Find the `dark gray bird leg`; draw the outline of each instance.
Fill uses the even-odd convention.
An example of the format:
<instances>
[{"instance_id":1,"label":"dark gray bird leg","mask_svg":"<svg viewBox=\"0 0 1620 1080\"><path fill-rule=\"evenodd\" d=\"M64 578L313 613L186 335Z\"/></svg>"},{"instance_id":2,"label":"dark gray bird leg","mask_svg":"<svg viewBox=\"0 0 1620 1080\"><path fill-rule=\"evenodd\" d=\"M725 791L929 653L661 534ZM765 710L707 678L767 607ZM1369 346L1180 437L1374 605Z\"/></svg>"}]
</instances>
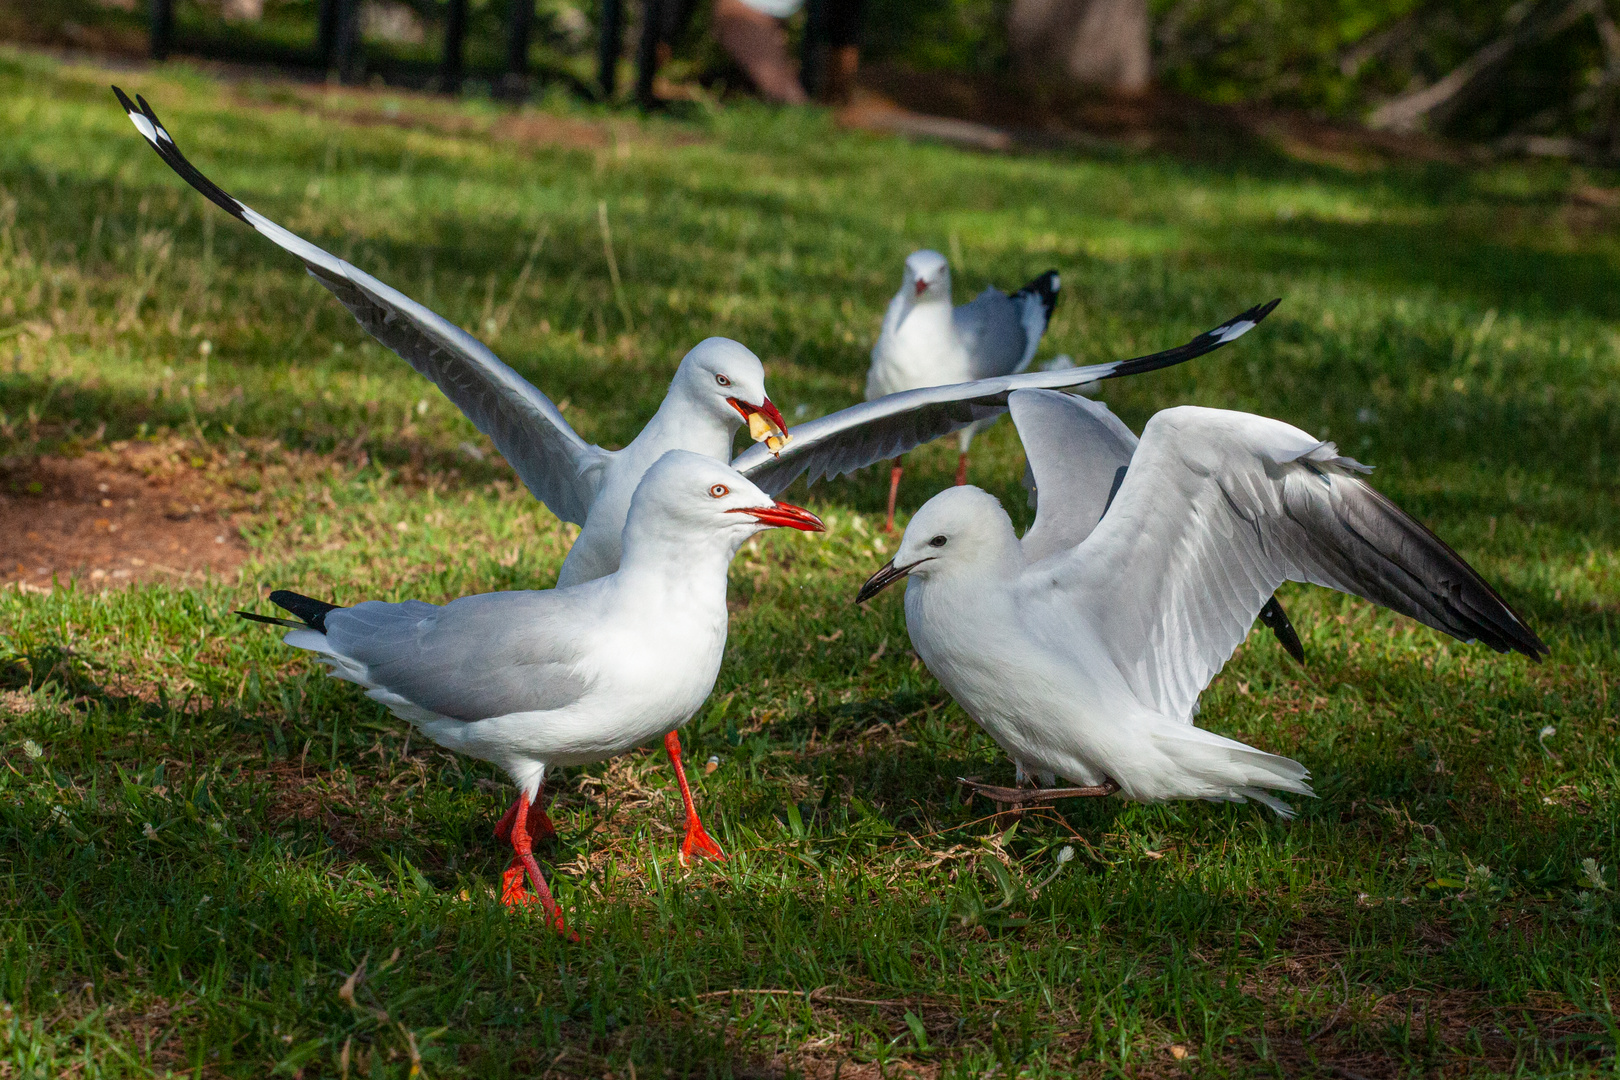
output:
<instances>
[{"instance_id":1,"label":"dark gray bird leg","mask_svg":"<svg viewBox=\"0 0 1620 1080\"><path fill-rule=\"evenodd\" d=\"M1120 790L1119 785L1111 780L1097 786L1057 788L1012 788L990 785L960 776L957 781L1001 806L1020 806L1030 803L1048 802L1077 797L1103 797L1111 795Z\"/></svg>"}]
</instances>

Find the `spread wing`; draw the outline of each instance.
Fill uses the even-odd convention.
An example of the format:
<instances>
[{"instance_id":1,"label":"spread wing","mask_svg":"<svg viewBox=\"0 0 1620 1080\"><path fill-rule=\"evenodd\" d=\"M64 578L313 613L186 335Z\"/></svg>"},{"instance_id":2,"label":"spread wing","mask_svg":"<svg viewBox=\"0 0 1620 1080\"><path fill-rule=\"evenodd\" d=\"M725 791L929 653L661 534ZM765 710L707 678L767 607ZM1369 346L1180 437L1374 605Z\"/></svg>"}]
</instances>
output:
<instances>
[{"instance_id":1,"label":"spread wing","mask_svg":"<svg viewBox=\"0 0 1620 1080\"><path fill-rule=\"evenodd\" d=\"M112 88L138 131L176 173L217 205L304 262L310 274L342 302L366 330L431 381L493 442L534 495L562 519L582 525L596 492L609 453L582 440L547 397L465 331L373 277L285 229L237 201L202 174L183 155L143 97L133 102L117 87Z\"/></svg>"},{"instance_id":2,"label":"spread wing","mask_svg":"<svg viewBox=\"0 0 1620 1080\"><path fill-rule=\"evenodd\" d=\"M1125 475L1139 440L1103 403L1050 390L1018 390L1009 396L1009 407L1027 456L1026 486L1038 495L1036 520L1020 541L1027 561L1032 563L1081 543L1098 524Z\"/></svg>"},{"instance_id":3,"label":"spread wing","mask_svg":"<svg viewBox=\"0 0 1620 1080\"><path fill-rule=\"evenodd\" d=\"M1549 650L1495 590L1439 538L1359 478L1366 467L1337 453L1336 448L1284 423L1248 414L1182 406L1159 413L1148 424L1114 503L1088 539L1071 551L1029 568L1022 582L1032 619L1058 633L1076 615L1094 632L1138 697L1168 716L1188 719L1199 695L1241 642L1271 593L1285 580L1310 582L1369 599L1460 639L1540 659Z\"/></svg>"},{"instance_id":4,"label":"spread wing","mask_svg":"<svg viewBox=\"0 0 1620 1080\"><path fill-rule=\"evenodd\" d=\"M996 418L1006 410L1009 395L1017 389L1079 389L1101 380L1157 370L1193 359L1239 338L1272 311L1278 299L1255 307L1180 346L1143 357L1083 367L1023 373L965 383L917 389L863 403L794 427L792 439L777 457L763 444L756 444L734 459L732 465L773 497L786 489L802 474L812 483L823 477L835 477L899 455L978 421Z\"/></svg>"}]
</instances>

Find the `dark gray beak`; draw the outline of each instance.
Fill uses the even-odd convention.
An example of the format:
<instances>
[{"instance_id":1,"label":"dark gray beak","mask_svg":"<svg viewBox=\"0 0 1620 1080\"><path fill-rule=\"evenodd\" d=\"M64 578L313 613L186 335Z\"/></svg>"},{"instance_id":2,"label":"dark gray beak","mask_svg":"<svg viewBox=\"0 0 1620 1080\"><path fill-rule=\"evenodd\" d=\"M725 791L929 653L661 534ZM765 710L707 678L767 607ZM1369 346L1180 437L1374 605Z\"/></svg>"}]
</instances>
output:
<instances>
[{"instance_id":1,"label":"dark gray beak","mask_svg":"<svg viewBox=\"0 0 1620 1080\"><path fill-rule=\"evenodd\" d=\"M895 582L907 576L916 563L902 567L897 567L892 559L887 562L863 584L857 595L855 602L858 605L867 601Z\"/></svg>"}]
</instances>

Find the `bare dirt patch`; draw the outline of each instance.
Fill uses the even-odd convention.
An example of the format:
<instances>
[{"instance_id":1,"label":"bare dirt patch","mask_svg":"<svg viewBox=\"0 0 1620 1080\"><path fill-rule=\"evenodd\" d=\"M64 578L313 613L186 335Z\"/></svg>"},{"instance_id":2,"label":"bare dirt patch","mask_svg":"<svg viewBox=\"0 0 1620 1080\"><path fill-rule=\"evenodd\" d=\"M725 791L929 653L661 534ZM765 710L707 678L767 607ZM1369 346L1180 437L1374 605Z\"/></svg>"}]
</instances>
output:
<instances>
[{"instance_id":1,"label":"bare dirt patch","mask_svg":"<svg viewBox=\"0 0 1620 1080\"><path fill-rule=\"evenodd\" d=\"M77 579L80 584L96 588L156 579L173 581L234 570L249 554L239 523L254 506L221 476L218 459L192 455L183 441L158 443L115 443L102 450L73 457L50 455L0 461L0 585L48 591L56 580Z\"/></svg>"}]
</instances>

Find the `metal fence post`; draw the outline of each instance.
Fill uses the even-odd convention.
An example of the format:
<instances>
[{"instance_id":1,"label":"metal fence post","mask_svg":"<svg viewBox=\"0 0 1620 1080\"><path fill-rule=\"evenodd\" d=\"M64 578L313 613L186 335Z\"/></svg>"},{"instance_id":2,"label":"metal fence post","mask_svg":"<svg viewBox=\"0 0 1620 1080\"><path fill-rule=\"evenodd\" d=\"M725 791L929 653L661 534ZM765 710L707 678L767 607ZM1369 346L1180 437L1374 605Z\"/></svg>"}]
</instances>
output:
<instances>
[{"instance_id":1,"label":"metal fence post","mask_svg":"<svg viewBox=\"0 0 1620 1080\"><path fill-rule=\"evenodd\" d=\"M613 99L616 86L616 70L622 45L623 28L621 0L602 0L598 62L598 81L603 100Z\"/></svg>"},{"instance_id":2,"label":"metal fence post","mask_svg":"<svg viewBox=\"0 0 1620 1080\"><path fill-rule=\"evenodd\" d=\"M155 60L163 60L168 56L173 44L173 0L150 0L149 11L150 18L149 35L150 56Z\"/></svg>"},{"instance_id":3,"label":"metal fence post","mask_svg":"<svg viewBox=\"0 0 1620 1080\"><path fill-rule=\"evenodd\" d=\"M509 97L520 98L527 96L528 51L534 18L534 0L511 0L508 27L506 74L503 78L503 90Z\"/></svg>"},{"instance_id":4,"label":"metal fence post","mask_svg":"<svg viewBox=\"0 0 1620 1080\"><path fill-rule=\"evenodd\" d=\"M448 0L445 26L444 49L439 76L442 90L453 95L459 92L463 77L463 60L468 8L467 0Z\"/></svg>"}]
</instances>

